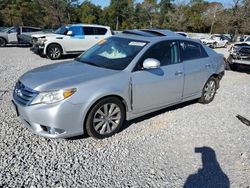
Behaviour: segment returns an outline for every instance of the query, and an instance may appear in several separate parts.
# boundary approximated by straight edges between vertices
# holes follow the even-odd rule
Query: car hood
[[[64,35],[60,35],[52,33],[42,33],[40,34],[33,34],[32,37],[37,38],[51,37],[61,37]]]
[[[0,36],[6,36],[8,34],[5,32],[0,31]]]
[[[85,82],[104,77],[108,76],[112,76],[114,74],[119,72],[119,71],[98,67],[78,62],[79,61],[68,61],[70,62],[57,63],[50,65],[45,66],[34,69],[26,73],[19,79],[26,87],[39,91],[44,91],[55,90],[65,88],[70,88],[76,86]]]

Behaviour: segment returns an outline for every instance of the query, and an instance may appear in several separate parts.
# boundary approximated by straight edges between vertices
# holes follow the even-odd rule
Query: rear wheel
[[[235,71],[239,70],[238,69],[238,66],[235,64],[229,64],[230,68],[230,70]]]
[[[6,42],[7,43],[5,39],[0,37],[0,47],[2,47],[6,46]]]
[[[47,51],[47,56],[52,60],[57,60],[61,58],[62,54],[62,50],[60,46],[56,44],[52,44],[48,46]]]
[[[202,95],[199,101],[200,103],[207,104],[211,102],[211,100],[212,102],[216,93],[217,87],[217,80],[213,77],[211,77],[206,83],[202,91]]]
[[[121,127],[124,121],[125,117],[125,109],[123,103],[117,98],[113,97],[109,97],[100,101],[93,106],[89,113],[87,117],[86,124],[86,130],[89,136],[99,139],[105,138],[114,135]]]

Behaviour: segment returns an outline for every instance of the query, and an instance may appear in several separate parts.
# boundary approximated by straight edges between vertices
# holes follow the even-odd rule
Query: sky
[[[99,5],[103,7],[105,7],[109,5],[110,1],[111,0],[90,0],[91,2],[97,5]],[[232,5],[233,0],[207,0],[208,2],[212,2],[216,1],[217,2],[221,2],[224,6],[229,7],[231,5]],[[175,2],[181,2],[186,1],[188,0],[175,0]],[[138,2],[142,2],[142,0],[135,0]]]

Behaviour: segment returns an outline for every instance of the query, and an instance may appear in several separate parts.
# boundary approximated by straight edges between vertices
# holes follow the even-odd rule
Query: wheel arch
[[[2,36],[0,36],[0,38],[4,40],[6,43],[7,45],[8,43],[8,42],[6,38]]]
[[[53,45],[57,45],[61,48],[62,52],[63,55],[64,53],[64,49],[62,45],[56,42],[52,42],[48,44],[47,44],[44,49],[44,52],[47,56],[47,51],[49,47],[49,46]]]
[[[220,83],[220,79],[221,79],[219,74],[215,73],[214,73],[207,79],[206,83],[211,77],[212,79],[212,77],[216,79],[217,90],[220,86],[219,83]],[[206,84],[205,82],[204,86]]]
[[[86,129],[85,131],[86,126],[85,126],[87,118],[91,110],[97,103],[106,98],[113,97],[119,99],[122,103],[124,107],[125,111],[125,121],[126,119],[126,112],[128,112],[129,108],[127,103],[125,99],[119,95],[115,94],[111,94],[109,95],[101,96],[101,97],[96,99],[95,101],[90,104],[88,108],[83,121],[84,133],[86,133]]]

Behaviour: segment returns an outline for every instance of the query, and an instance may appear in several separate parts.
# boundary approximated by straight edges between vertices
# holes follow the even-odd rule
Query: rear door
[[[94,45],[99,41],[102,39],[98,37],[97,37],[95,33],[95,27],[88,26],[84,26],[84,34],[85,38],[84,45],[84,51],[85,51],[90,48]]]
[[[103,39],[107,37],[108,30],[106,28],[100,27],[96,27],[94,28],[95,30],[95,37],[96,43]]]
[[[184,69],[185,78],[183,96],[184,98],[191,97],[195,95],[197,95],[201,92],[204,85],[208,78],[209,74],[209,69],[211,68],[211,64],[210,59],[203,47],[198,43],[190,41],[180,41],[180,47],[181,59],[183,63]]]
[[[183,87],[184,82],[183,65],[180,61],[179,56],[178,43],[175,41],[164,41],[156,44],[151,47],[147,51],[143,56],[132,74],[132,91],[133,109],[134,113],[138,113],[151,110],[157,108],[162,107],[166,105],[175,103],[181,101],[182,97]],[[153,58],[159,60],[161,64],[160,68],[154,69],[146,70],[142,68],[143,61],[148,58]]]

